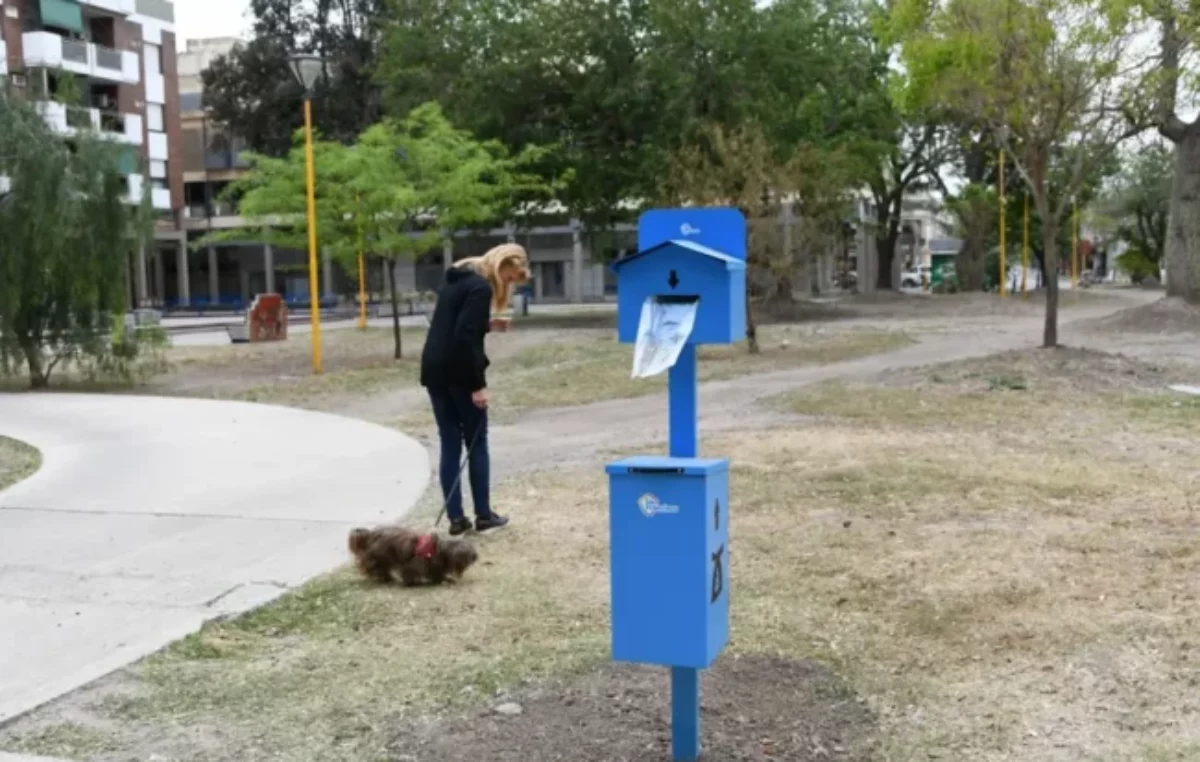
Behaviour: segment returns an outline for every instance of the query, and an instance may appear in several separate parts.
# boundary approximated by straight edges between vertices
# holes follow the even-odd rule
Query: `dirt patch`
[[[670,759],[670,709],[667,670],[612,665],[575,682],[547,685],[497,697],[493,707],[471,714],[404,721],[388,748],[392,759],[449,762],[664,762]],[[873,727],[869,711],[831,672],[815,663],[777,658],[735,655],[722,658],[702,678],[702,738],[704,758],[732,762],[776,760],[869,760]],[[508,717],[496,711],[498,705],[520,713]]]
[[[41,453],[36,449],[16,440],[0,436],[0,492],[33,474],[41,466]]]
[[[1166,297],[1153,303],[1124,310],[1095,322],[1090,328],[1096,332],[1113,333],[1140,334],[1163,336],[1178,334],[1200,334],[1200,307],[1189,304],[1180,297]]]

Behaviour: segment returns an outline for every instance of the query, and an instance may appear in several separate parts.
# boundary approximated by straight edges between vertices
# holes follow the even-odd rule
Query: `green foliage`
[[[314,120],[331,140],[347,143],[380,118],[380,87],[375,80],[379,27],[388,17],[387,0],[344,0],[340,2],[297,2],[293,0],[255,0],[250,4],[254,38],[215,60],[203,74],[205,105],[217,123],[260,153],[278,157],[289,153],[294,131],[302,125],[304,93],[288,67],[288,54],[296,51],[320,54],[326,62],[323,79],[317,83],[312,101]]]
[[[1116,266],[1129,275],[1133,283],[1139,284],[1147,278],[1152,276],[1158,278],[1160,271],[1159,259],[1150,257],[1142,250],[1138,248],[1131,248],[1117,258]]]
[[[352,266],[360,252],[389,259],[411,259],[439,246],[445,229],[457,229],[504,218],[520,199],[553,192],[525,169],[543,157],[545,149],[530,147],[514,157],[497,141],[480,141],[450,123],[436,103],[421,104],[402,120],[381,122],[366,129],[352,146],[318,139],[313,142],[318,244],[345,265]],[[306,161],[302,131],[284,159],[250,153],[251,170],[225,190],[225,196],[239,199],[241,215],[247,220],[248,229],[220,231],[198,242],[244,239],[249,231],[256,239],[295,249],[307,249]]]
[[[1101,199],[1099,211],[1104,221],[1108,222],[1118,238],[1128,243],[1137,253],[1129,262],[1129,273],[1142,272],[1141,264],[1133,265],[1135,260],[1145,260],[1154,265],[1153,271],[1157,274],[1157,265],[1162,259],[1165,251],[1170,202],[1174,172],[1173,151],[1165,142],[1155,141],[1144,145],[1122,157],[1120,173],[1116,176]]]
[[[855,183],[861,183],[893,142],[885,89],[886,53],[873,40],[865,4],[856,0],[783,0],[769,4],[743,0],[714,3],[679,0],[595,2],[588,0],[456,0],[434,3],[423,0],[394,0],[392,20],[386,25],[380,72],[390,112],[403,112],[428,99],[438,99],[456,124],[515,149],[531,143],[549,147],[535,169],[547,182],[559,185],[558,199],[594,231],[637,213],[622,204],[634,199],[648,204],[663,196],[679,153],[707,143],[716,129],[730,135],[747,130],[761,131],[777,164],[784,165],[801,151],[838,153],[837,183],[851,161]]]
[[[913,102],[941,107],[990,135],[996,146],[1002,146],[1028,191],[1042,227],[1042,260],[1047,273],[1058,270],[1058,232],[1073,205],[1110,162],[1120,142],[1138,129],[1127,121],[1125,105],[1135,96],[1126,89],[1136,72],[1129,58],[1135,28],[1111,11],[1107,0],[899,0],[892,9],[890,31],[901,43],[902,59],[911,81],[907,97]],[[1048,278],[1044,345],[1057,344],[1057,280]]]
[[[313,149],[318,246],[349,270],[355,269],[360,254],[383,258],[387,265],[394,307],[397,301],[392,270],[396,261],[414,259],[438,247],[448,231],[504,219],[520,202],[547,198],[555,192],[527,169],[545,159],[546,148],[527,147],[514,157],[498,140],[481,141],[451,124],[436,101],[420,105],[403,119],[385,121],[367,128],[352,145],[315,139]],[[251,170],[226,190],[226,196],[239,198],[241,215],[247,220],[248,229],[218,231],[196,243],[201,246],[211,241],[245,239],[248,233],[261,241],[301,250],[308,248],[306,157],[302,131],[290,152],[283,159],[250,153]],[[402,354],[398,321],[393,325],[397,359]]]
[[[126,202],[126,178],[119,172],[120,148],[83,130],[69,144],[50,130],[37,112],[23,104],[0,97],[0,174],[9,177],[10,189],[0,195],[0,360],[0,374],[28,373],[33,388],[46,386],[55,367],[73,366],[92,377],[132,378],[144,358],[140,337],[114,338],[126,300],[125,281],[130,253],[146,243],[152,230],[145,197],[141,206]]]

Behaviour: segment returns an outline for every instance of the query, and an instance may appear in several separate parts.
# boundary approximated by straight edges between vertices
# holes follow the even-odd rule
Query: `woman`
[[[492,322],[492,315],[509,310],[510,286],[529,279],[528,259],[525,250],[517,244],[503,244],[480,256],[456,262],[447,272],[435,306],[421,360],[421,383],[429,393],[440,439],[439,474],[452,536],[472,530],[484,532],[506,526],[508,519],[494,512],[489,501],[489,458],[487,436],[487,413],[488,395],[485,372],[489,364],[483,342]],[[475,525],[464,514],[459,468],[463,442],[469,449],[468,474],[475,509]]]

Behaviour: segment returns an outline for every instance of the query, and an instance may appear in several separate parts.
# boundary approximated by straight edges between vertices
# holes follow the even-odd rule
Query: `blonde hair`
[[[492,248],[481,256],[466,258],[454,263],[454,267],[468,267],[488,280],[493,291],[492,313],[508,311],[510,299],[509,286],[500,278],[500,271],[506,266],[518,269],[523,275],[523,281],[529,278],[529,265],[527,253],[523,247],[514,243],[505,243]]]

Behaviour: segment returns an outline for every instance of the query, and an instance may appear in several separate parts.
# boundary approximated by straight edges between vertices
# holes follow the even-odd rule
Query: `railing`
[[[84,65],[89,65],[88,50],[88,44],[83,41],[67,38],[62,38],[62,56],[64,60]]]
[[[191,204],[186,207],[187,218],[201,220],[210,217],[215,218],[233,216],[237,216],[238,212],[236,205],[227,201],[214,201],[211,205],[199,204]]]
[[[126,125],[124,115],[114,112],[104,111],[99,111],[99,128],[103,131],[125,135],[126,131]]]
[[[249,163],[242,158],[242,152],[238,151],[209,151],[205,153],[204,162],[206,169],[213,170],[235,169],[248,167]]]
[[[86,108],[74,106],[68,106],[66,109],[65,119],[67,127],[78,129],[91,129],[94,125],[92,117],[92,111]]]
[[[119,72],[123,71],[123,63],[120,51],[98,45],[94,45],[96,58],[96,66],[110,70]],[[64,57],[65,55],[65,45],[64,47]]]

